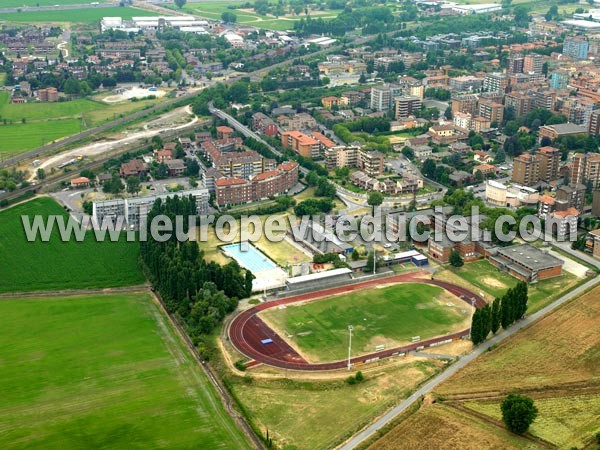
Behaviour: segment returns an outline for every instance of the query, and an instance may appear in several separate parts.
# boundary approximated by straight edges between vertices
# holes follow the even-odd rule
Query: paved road
[[[560,242],[553,238],[551,242],[551,246],[556,247],[577,259],[579,259],[595,267],[600,268],[600,261],[582,252],[572,249],[571,246],[572,243],[570,241]]]
[[[491,339],[478,346],[473,352],[459,360],[443,372],[430,380],[416,391],[409,397],[360,432],[359,432],[337,449],[342,450],[349,450],[353,449],[363,441],[373,436],[382,428],[405,411],[415,402],[423,396],[429,393],[440,384],[458,371],[466,366],[476,358],[487,351],[492,346],[504,340],[548,314],[565,303],[569,300],[596,285],[600,282],[600,278],[596,277],[583,285],[568,293],[558,299],[536,313],[518,322],[507,330],[498,334]]]

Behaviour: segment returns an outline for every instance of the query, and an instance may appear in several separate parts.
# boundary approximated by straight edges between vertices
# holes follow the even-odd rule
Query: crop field
[[[36,22],[57,23],[64,23],[68,22],[75,23],[92,23],[98,21],[104,17],[111,16],[118,16],[125,19],[129,19],[134,16],[156,16],[155,12],[129,7],[109,7],[107,8],[94,8],[61,10],[55,10],[28,12],[4,13],[0,13],[0,21],[4,20],[9,22],[28,23]]]
[[[69,135],[75,134],[80,131],[80,120],[76,119],[67,119],[65,120],[25,123],[25,124],[20,123],[8,125],[0,125],[0,135],[3,137],[0,140],[0,153],[17,154],[38,147]]]
[[[435,392],[445,396],[460,394],[483,392],[509,391],[513,389],[532,389],[542,386],[548,386],[569,383],[596,382],[600,381],[600,296],[600,286],[592,291],[550,315],[537,322],[532,326],[503,343],[493,351],[486,353],[442,384]]]
[[[458,269],[451,269],[435,277],[442,279],[447,279],[458,284],[475,287],[478,292],[482,291],[493,297],[501,297],[510,288],[515,286],[518,280],[507,273],[499,270],[485,259],[469,263]],[[569,289],[584,281],[572,274],[563,270],[563,274],[558,277],[540,281],[529,285],[528,313],[532,313],[540,309],[555,299],[559,297]],[[467,283],[460,283],[460,279]],[[491,301],[490,297],[485,300]]]
[[[532,450],[540,448],[530,441],[505,431],[501,428],[475,417],[448,407],[441,403],[425,406],[369,447],[369,450],[395,450],[399,448],[408,448],[412,450],[453,450],[457,449],[466,450],[496,449],[511,450],[523,449]]]
[[[364,290],[298,305],[287,305],[285,309],[273,308],[263,312],[259,315],[295,348],[312,362],[336,361],[347,357],[348,343],[348,325],[354,325],[352,347],[354,356],[375,351],[377,346],[381,345],[390,348],[411,342],[412,336],[419,336],[423,339],[446,334],[467,328],[471,308],[458,298],[438,287],[419,283],[404,283],[388,287]]]
[[[343,381],[310,381],[274,380],[255,378],[250,383],[238,377],[231,384],[234,393],[241,400],[253,421],[263,433],[267,430],[279,448],[287,449],[306,450],[332,448],[334,443],[339,442],[381,413],[390,405],[403,399],[416,384],[431,376],[442,364],[439,360],[414,360],[400,361],[396,367],[365,373],[366,381],[358,385],[350,386]]]
[[[0,267],[0,292],[10,292],[69,289],[101,288],[134,285],[144,283],[144,278],[138,265],[139,244],[135,242],[126,242],[124,235],[118,242],[97,242],[91,232],[87,233],[83,242],[62,242],[56,226],[49,242],[27,241],[20,215],[29,215],[32,221],[34,215],[66,215],[65,211],[55,202],[48,198],[38,198],[0,212]]]
[[[48,450],[75,449],[131,449],[168,448],[189,449],[208,448],[215,449],[248,448],[246,441],[223,408],[220,400],[207,379],[158,308],[147,294],[123,294],[51,298],[7,299],[0,301],[0,315],[4,318],[0,340],[2,355],[0,394],[0,447],[4,449],[33,448]]]
[[[529,432],[562,448],[583,448],[588,443],[580,438],[594,435],[600,428],[599,422],[600,414],[600,395],[574,395],[574,396],[555,398],[534,398],[535,404],[538,409],[538,416],[530,428]],[[466,407],[485,414],[499,421],[502,421],[500,402],[464,402]]]

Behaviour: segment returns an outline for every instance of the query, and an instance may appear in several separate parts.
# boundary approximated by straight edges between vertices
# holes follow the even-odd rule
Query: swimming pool
[[[229,256],[233,258],[243,267],[253,272],[256,272],[278,268],[277,265],[255,247],[248,243],[244,244],[235,243],[237,244],[230,244],[222,247],[222,250]]]

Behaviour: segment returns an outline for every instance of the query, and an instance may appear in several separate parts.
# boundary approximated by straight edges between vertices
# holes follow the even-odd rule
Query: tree
[[[501,321],[501,302],[500,298],[495,298],[492,305],[491,314],[491,333],[496,334],[500,327]]]
[[[124,188],[123,184],[121,180],[117,174],[113,174],[112,178],[111,179],[104,182],[103,187],[103,191],[106,193],[118,194],[118,193],[122,192],[123,188]]]
[[[465,264],[464,263],[463,259],[458,251],[459,250],[453,249],[450,255],[449,261],[450,263],[453,267],[461,267]]]
[[[223,22],[228,23],[234,23],[237,21],[237,17],[235,13],[230,11],[225,11],[221,14],[221,18]]]
[[[46,178],[46,174],[44,169],[42,168],[38,168],[36,172],[36,177],[37,175],[38,180],[42,180]]]
[[[427,159],[423,164],[422,171],[423,175],[428,178],[433,178],[435,173],[436,166],[435,162],[431,159]]]
[[[474,345],[476,345],[483,341],[482,334],[482,313],[480,309],[476,309],[473,314],[472,318],[471,329],[471,339]]]
[[[175,0],[175,4],[180,10],[187,2],[187,0]]]
[[[126,181],[127,185],[127,192],[131,194],[135,194],[138,193],[141,189],[141,185],[139,177],[133,175],[128,177]]]
[[[375,257],[375,256],[374,252],[369,252],[367,259],[367,263],[365,269],[364,267],[364,272],[365,272],[369,273],[374,271],[374,266],[376,266]]]
[[[512,432],[518,434],[522,434],[526,432],[537,416],[538,411],[531,398],[517,394],[509,394],[504,400],[501,405],[502,417],[507,428]]]
[[[379,206],[383,203],[384,199],[384,198],[383,194],[377,191],[371,191],[373,192],[369,192],[367,202],[369,205],[373,207],[373,214],[374,216],[375,206]]]

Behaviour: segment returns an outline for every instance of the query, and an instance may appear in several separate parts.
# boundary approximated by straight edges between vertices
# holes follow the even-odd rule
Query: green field
[[[4,449],[201,449],[248,449],[246,441],[223,408],[220,400],[204,374],[160,311],[147,294],[130,294],[58,298],[0,300],[0,313],[2,317],[0,382],[0,447]]]
[[[509,288],[513,287],[517,284],[518,280],[507,273],[499,270],[486,260],[481,260],[469,263],[458,269],[452,269],[452,272],[472,285],[494,297],[501,297]],[[582,281],[574,275],[563,270],[563,274],[558,277],[540,281],[529,285],[529,293],[528,312],[532,313],[540,309]]]
[[[63,120],[6,125],[0,125],[0,152],[5,153],[11,153],[15,154],[38,147],[69,135],[75,134],[80,131],[80,120],[74,119]]]
[[[40,6],[41,7],[59,5],[79,5],[88,3],[92,2],[89,0],[2,0],[1,6],[4,8],[16,8],[25,6],[30,7]],[[100,3],[108,3],[110,0],[94,0],[95,2]]]
[[[118,242],[96,242],[90,231],[83,242],[61,242],[58,230],[55,228],[49,242],[27,242],[20,215],[34,215],[67,214],[58,204],[49,198],[39,198],[0,212],[0,282],[0,292],[11,292],[68,289],[100,288],[133,285],[144,283],[144,278],[137,262],[139,250],[138,242],[125,242],[125,236]]]
[[[354,356],[375,351],[377,345],[384,345],[388,348],[411,342],[412,336],[420,336],[424,339],[445,334],[467,328],[471,308],[462,301],[438,287],[419,283],[406,283],[382,288],[359,291],[301,305],[288,305],[285,309],[273,308],[261,313],[262,317],[291,341],[300,351],[312,361],[328,361],[339,360],[347,357],[348,341],[348,325],[354,325],[352,346]]]
[[[4,86],[7,75],[5,72],[0,72],[0,86]]]
[[[162,99],[144,100],[134,102],[126,101],[112,104],[108,104],[101,101],[84,98],[61,102],[49,103],[32,102],[23,104],[11,104],[9,92],[0,92],[0,130],[3,138],[0,142],[0,152],[15,153],[33,149],[57,139],[71,135],[113,119],[119,115],[134,112],[159,103]],[[3,118],[8,121],[7,125],[3,125]],[[23,119],[27,120],[25,124],[21,123]]]
[[[111,7],[107,8],[93,8],[81,9],[40,11],[32,12],[0,13],[0,21],[27,23],[32,22],[57,22],[90,23],[98,21],[104,17],[111,16],[117,16],[126,19],[130,19],[134,16],[153,16],[158,15],[154,12],[130,7]]]

